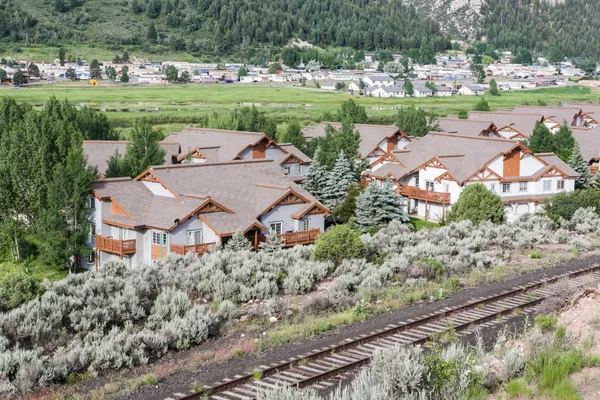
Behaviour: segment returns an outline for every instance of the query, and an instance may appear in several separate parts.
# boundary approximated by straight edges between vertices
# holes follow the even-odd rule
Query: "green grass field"
[[[14,262],[5,260],[0,260],[0,281],[8,275],[15,272],[23,272],[41,281],[42,281],[46,278],[53,282],[65,278],[68,274],[68,270],[65,268],[61,268],[57,266],[47,265],[42,262],[40,257],[36,257],[29,263],[27,272],[24,265],[17,266]]]
[[[216,110],[224,110],[246,105],[255,105],[280,121],[290,117],[296,117],[306,122],[318,120],[324,112],[335,112],[341,103],[351,97],[364,106],[373,122],[391,123],[398,109],[403,106],[412,105],[430,110],[441,116],[458,113],[461,109],[471,110],[480,98],[461,96],[430,98],[407,98],[385,99],[323,91],[308,87],[304,88],[288,86],[231,84],[227,85],[212,84],[208,85],[197,84],[160,86],[126,86],[104,83],[94,87],[77,82],[76,84],[50,84],[13,90],[7,87],[0,88],[0,96],[10,96],[21,102],[42,104],[52,96],[82,105],[87,104],[106,112],[116,126],[128,126],[137,118],[147,117],[160,124],[191,124],[202,114]],[[580,86],[571,86],[528,90],[503,92],[500,97],[484,96],[493,110],[513,107],[519,104],[534,104],[539,100],[551,105],[557,105],[565,101],[600,102],[599,94],[592,89]]]

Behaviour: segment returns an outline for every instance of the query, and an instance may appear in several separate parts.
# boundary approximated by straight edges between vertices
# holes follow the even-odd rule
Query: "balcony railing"
[[[417,187],[413,186],[402,186],[400,190],[400,194],[411,199],[422,200],[435,203],[450,204],[450,193],[444,193],[421,189]]]
[[[310,244],[314,242],[320,233],[320,229],[317,228],[306,231],[296,232],[286,233],[279,235],[283,245],[289,247],[299,244]]]
[[[208,251],[210,247],[211,247],[217,244],[214,242],[209,243],[190,245],[183,245],[171,244],[171,252],[180,255],[184,255],[190,252],[194,253],[199,256],[201,256]]]
[[[136,239],[126,240],[122,240],[111,238],[109,238],[97,235],[96,238],[96,248],[97,250],[120,255],[120,256],[134,254],[136,253]]]

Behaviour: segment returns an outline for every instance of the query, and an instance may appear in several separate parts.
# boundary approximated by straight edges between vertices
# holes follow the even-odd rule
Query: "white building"
[[[458,90],[458,94],[461,95],[467,95],[471,96],[476,95],[482,95],[486,92],[485,91],[484,87],[480,85],[464,85],[459,89]]]
[[[363,79],[363,81],[367,86],[371,87],[376,86],[381,87],[388,86],[392,86],[394,85],[394,81],[389,75],[383,74],[379,74],[381,75],[366,75]]]

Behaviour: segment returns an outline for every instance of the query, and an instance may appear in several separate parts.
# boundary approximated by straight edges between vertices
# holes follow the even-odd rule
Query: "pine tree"
[[[473,109],[475,111],[490,111],[490,109],[489,105],[486,100],[482,97],[478,102]]]
[[[159,142],[162,138],[162,132],[153,128],[148,121],[137,122],[132,133],[131,141],[127,146],[125,161],[131,177],[137,176],[152,165],[159,165],[164,164],[165,150],[160,147]]]
[[[560,128],[558,132],[554,135],[555,151],[556,155],[564,161],[567,162],[571,156],[573,149],[575,145],[575,140],[572,135],[572,132],[565,123]]]
[[[414,89],[413,85],[411,81],[407,79],[405,79],[404,84],[404,90],[406,95],[410,97],[411,96],[414,94]]]
[[[409,222],[409,218],[404,208],[403,199],[395,191],[390,181],[386,180],[383,184],[373,181],[367,187],[358,197],[356,203],[356,212],[357,222],[361,230],[365,231],[370,228],[374,227],[378,227],[393,220],[399,220],[405,223]]]
[[[500,93],[499,93],[496,81],[493,79],[491,79],[489,85],[489,93],[493,96],[500,96]]]
[[[339,154],[334,167],[328,177],[323,196],[325,206],[332,210],[341,202],[344,200],[349,186],[354,183],[356,179],[351,166],[350,161],[342,150]]]
[[[327,184],[329,172],[326,166],[322,164],[318,161],[318,157],[315,157],[312,162],[308,169],[302,186],[320,201],[323,202],[324,200],[323,196],[325,192]],[[318,156],[319,149],[316,155]]]
[[[122,155],[121,156],[116,148],[115,151],[111,156],[107,162],[107,168],[104,174],[106,178],[121,177],[129,176],[130,175],[128,171],[127,164],[124,159]]]
[[[158,37],[156,29],[155,24],[152,22],[149,26],[147,34],[147,38],[149,42],[149,43],[153,44],[156,43]]]
[[[249,240],[240,231],[236,231],[232,236],[225,246],[226,250],[236,251],[251,250],[252,246]]]
[[[97,59],[93,59],[90,63],[89,69],[90,73],[90,77],[93,79],[101,79],[102,77],[102,73],[100,67],[99,62]]]
[[[552,134],[546,126],[540,122],[536,122],[536,124],[532,134],[528,142],[528,147],[535,153],[541,153],[554,152],[555,150],[554,138]]]
[[[575,145],[568,163],[580,176],[576,179],[575,184],[575,189],[585,189],[589,188],[592,178],[588,162],[584,158],[581,152],[578,142],[575,142]]]
[[[266,242],[260,242],[259,246],[261,250],[267,253],[274,253],[283,248],[282,242],[278,235],[274,231],[269,233],[266,237]]]

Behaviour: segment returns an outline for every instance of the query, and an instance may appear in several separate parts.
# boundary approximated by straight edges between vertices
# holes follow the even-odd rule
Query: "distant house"
[[[241,76],[240,79],[240,83],[255,83],[262,82],[262,78],[256,75],[248,75],[244,76]]]
[[[347,86],[348,90],[351,91],[357,92],[360,91],[360,85],[355,82],[350,82]]]
[[[393,86],[394,84],[394,80],[388,75],[382,74],[380,75],[368,75],[363,78],[363,82],[368,86],[371,87],[376,86],[380,87],[389,86]]]
[[[413,87],[413,97],[432,97],[433,95],[433,91],[425,86],[420,84],[415,84]]]
[[[486,92],[485,91],[484,87],[480,85],[464,85],[459,89],[458,90],[458,94],[463,95],[482,95]]]
[[[320,88],[324,90],[329,90],[331,91],[336,90],[335,85],[337,83],[333,82],[324,82],[320,83]]]
[[[451,96],[452,94],[452,90],[450,87],[444,86],[438,86],[437,88],[436,86],[436,91],[434,92],[434,96],[436,97],[440,97]]]
[[[368,96],[375,97],[385,98],[396,97],[405,97],[405,91],[403,85],[399,86],[379,87],[371,87],[366,89],[366,93]]]

